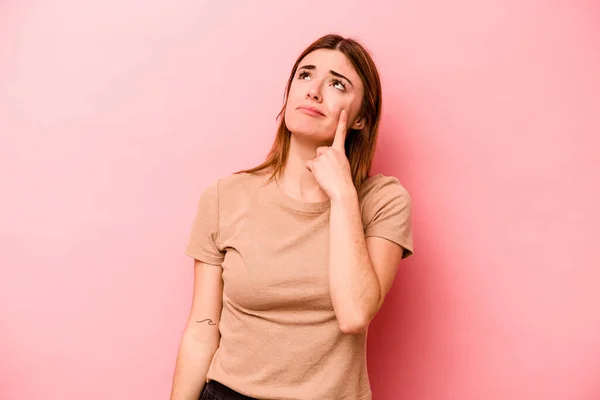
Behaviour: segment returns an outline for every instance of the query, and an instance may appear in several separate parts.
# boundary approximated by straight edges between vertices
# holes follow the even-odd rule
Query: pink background
[[[261,162],[272,142],[284,85],[295,58],[306,45],[324,33],[337,32],[361,39],[373,52],[383,78],[384,120],[373,172],[397,175],[413,196],[416,255],[403,265],[387,301],[369,330],[369,368],[375,400],[559,400],[600,400],[600,257],[598,249],[600,171],[600,5],[591,1],[469,1],[379,2],[373,7],[366,1],[294,2],[280,1],[177,1],[110,0],[91,2],[70,0],[5,1],[0,5],[0,399],[167,399],[176,353],[191,299],[192,263],[183,253],[199,193],[212,179]]]

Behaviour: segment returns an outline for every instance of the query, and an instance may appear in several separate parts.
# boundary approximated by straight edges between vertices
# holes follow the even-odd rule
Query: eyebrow
[[[353,86],[354,86],[350,79],[349,79],[343,75],[335,71],[331,70],[328,72],[333,75],[337,77],[342,78],[346,80]],[[301,70],[299,69],[315,70],[317,66],[313,65],[305,65],[297,69]]]

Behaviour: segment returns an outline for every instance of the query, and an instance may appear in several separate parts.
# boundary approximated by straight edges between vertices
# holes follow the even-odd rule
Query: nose
[[[315,101],[320,102],[322,101],[322,97],[319,88],[314,85],[311,85],[308,89],[307,93],[306,94],[306,99],[314,100]]]

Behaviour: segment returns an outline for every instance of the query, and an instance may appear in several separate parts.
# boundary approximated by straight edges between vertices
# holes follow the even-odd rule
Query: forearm
[[[372,309],[376,307],[380,299],[380,286],[369,256],[365,240],[357,194],[355,190],[347,190],[344,194],[331,198],[329,267],[330,289],[334,309],[342,331],[351,333],[363,330],[369,322]]]
[[[197,400],[204,386],[208,370],[213,357],[218,345],[218,341],[210,340],[199,340],[189,329],[183,334],[177,357],[170,400]]]

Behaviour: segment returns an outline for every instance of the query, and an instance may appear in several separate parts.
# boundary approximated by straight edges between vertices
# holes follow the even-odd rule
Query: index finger
[[[332,147],[337,147],[341,149],[344,149],[345,140],[347,132],[347,117],[348,113],[345,109],[341,109],[340,115]]]

